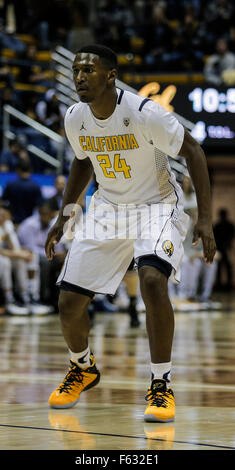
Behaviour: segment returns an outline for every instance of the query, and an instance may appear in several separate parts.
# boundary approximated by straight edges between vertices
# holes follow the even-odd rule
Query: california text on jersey
[[[124,150],[130,150],[134,149],[139,148],[139,146],[135,137],[134,134],[125,134],[121,135],[117,135],[100,137],[88,136],[80,136],[79,138],[80,144],[82,148],[85,152],[87,151],[96,152]]]

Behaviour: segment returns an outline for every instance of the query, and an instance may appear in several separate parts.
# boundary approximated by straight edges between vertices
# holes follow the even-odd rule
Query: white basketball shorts
[[[183,207],[179,200],[176,204],[163,204],[119,205],[112,204],[95,194],[92,198],[91,203],[85,217],[80,215],[79,223],[74,223],[73,239],[62,269],[57,281],[58,286],[62,281],[97,293],[114,295],[119,286],[133,258],[138,266],[138,261],[140,257],[148,255],[156,255],[171,265],[172,269],[170,279],[174,282],[180,282],[180,266],[183,255],[183,243],[188,227],[188,217],[183,211]]]

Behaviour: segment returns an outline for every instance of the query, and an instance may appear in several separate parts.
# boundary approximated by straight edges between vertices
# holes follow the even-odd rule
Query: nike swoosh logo
[[[78,361],[79,363],[84,364],[86,362],[85,358],[87,357],[88,353],[86,353],[83,357],[79,358]]]
[[[170,382],[169,378],[168,380],[168,375],[169,375],[171,371],[169,371],[163,375],[163,379],[167,380],[166,381],[166,382]]]

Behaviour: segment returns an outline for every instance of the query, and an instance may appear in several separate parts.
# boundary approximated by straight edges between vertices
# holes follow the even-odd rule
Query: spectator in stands
[[[211,298],[216,277],[218,262],[218,254],[216,254],[212,264],[206,264],[203,255],[203,248],[202,243],[200,240],[197,246],[192,247],[193,232],[197,217],[197,209],[194,209],[191,213],[191,218],[189,227],[184,244],[184,252],[185,252],[182,265],[182,276],[180,285],[178,287],[178,296],[179,300],[184,300],[186,303],[182,303],[178,306],[182,309],[184,305],[189,311],[192,305],[186,305],[188,301],[200,302],[202,307],[208,309],[215,307],[220,307],[220,304],[211,302]]]
[[[183,192],[184,196],[184,210],[190,218],[186,237],[184,243],[184,254],[182,262],[181,277],[181,281],[179,285],[176,285],[169,281],[168,284],[171,297],[175,300],[178,299],[181,301],[190,298],[191,286],[192,288],[190,274],[193,270],[193,265],[191,259],[193,255],[194,257],[195,250],[192,246],[193,232],[197,217],[197,203],[195,191],[193,187],[192,182],[189,176],[184,175],[181,182]]]
[[[15,180],[8,183],[5,188],[2,197],[3,200],[7,201],[10,205],[12,209],[13,220],[15,224],[19,224],[26,218],[32,215],[34,210],[41,204],[43,199],[40,186],[35,182],[31,178],[31,169],[29,163],[25,161],[21,161],[17,167],[17,172],[18,176]]]
[[[40,85],[48,87],[52,86],[51,85],[51,81],[52,75],[51,71],[45,68],[39,61],[37,57],[38,49],[36,43],[31,43],[27,45],[27,46],[25,51],[20,55],[21,63],[20,69],[19,73],[17,77],[17,81],[21,83],[35,85]]]
[[[8,25],[7,24],[7,19],[8,7],[10,3],[13,7],[14,17],[16,28],[17,33],[20,33],[25,32],[24,27],[25,21],[27,21],[28,15],[30,8],[30,3],[32,3],[27,1],[29,0],[20,0],[20,2],[17,0],[3,0],[1,3],[1,16],[4,26]]]
[[[29,250],[25,250],[21,248],[14,226],[11,219],[11,214],[9,209],[1,200],[0,207],[0,287],[3,291],[5,308],[2,312],[3,313],[6,308],[7,313],[24,315],[29,313],[29,309],[28,307],[29,301],[27,281],[27,265],[31,260],[32,256]],[[18,300],[22,300],[20,305],[15,298],[15,294],[18,294]],[[13,280],[12,275],[14,271],[15,285],[13,290]]]
[[[9,149],[3,149],[0,154],[0,171],[3,172],[15,172],[17,167],[21,162],[25,162],[29,164],[30,161],[29,156],[26,149],[22,139],[18,137],[9,142]]]
[[[31,83],[35,76],[35,65],[37,61],[36,59],[37,49],[36,44],[32,43],[28,44],[23,54],[20,55],[20,60],[21,60],[19,73],[17,77],[18,82],[25,83]]]
[[[30,92],[27,92],[24,96],[23,104],[23,108],[22,112],[24,113],[29,117],[34,120],[36,120],[39,118],[38,117],[36,113],[36,108],[37,104],[39,101],[40,95],[36,92],[32,92],[34,91]]]
[[[202,4],[202,0],[189,0],[191,1],[187,2],[184,0],[169,0],[166,2],[167,6],[167,16],[172,20],[181,20],[185,12],[185,6],[187,9],[188,5],[191,10],[192,8],[197,18],[201,17]]]
[[[135,7],[128,2],[125,2],[116,0],[111,2],[106,1],[98,2],[101,3],[97,5],[94,24],[94,30],[97,41],[104,44],[108,44],[117,52],[123,53],[126,52],[132,52],[130,45],[130,38],[134,35],[139,22],[137,18],[140,12],[139,8],[135,12]],[[143,21],[143,14],[141,17],[141,21]]]
[[[39,21],[36,22],[39,24],[40,43],[44,49],[48,48],[48,43],[53,46],[60,44],[64,46],[66,44],[66,40],[68,33],[71,29],[73,21],[74,7],[72,0],[51,0],[50,2],[46,1],[46,5],[44,6],[43,11],[41,10]],[[78,7],[78,2],[76,1],[76,7]]]
[[[231,259],[230,260],[231,254],[232,242],[234,238],[235,234],[235,227],[233,223],[229,219],[228,212],[225,208],[220,209],[218,214],[219,218],[218,222],[214,225],[214,232],[217,248],[220,254],[220,258],[218,264],[217,284],[217,288],[220,289],[231,290],[233,283]],[[226,284],[225,282],[225,286],[222,281],[222,272],[225,267]]]
[[[22,107],[21,100],[18,93],[14,90],[13,86],[10,86],[6,84],[0,91],[0,126],[1,132],[3,129],[3,113],[4,107],[5,105],[9,105],[21,111]],[[20,121],[15,118],[11,115],[11,129],[13,132],[19,127]]]
[[[55,293],[55,283],[59,272],[65,259],[66,251],[62,242],[60,242],[57,246],[56,254],[54,262],[49,262],[46,257],[45,252],[45,244],[47,237],[49,231],[54,222],[55,216],[54,208],[50,204],[48,201],[44,201],[39,208],[38,212],[24,220],[20,225],[18,229],[18,234],[21,245],[25,248],[30,249],[35,256],[35,276],[38,272],[38,265],[40,268],[40,298],[43,303],[48,303],[56,307],[56,298],[51,295],[51,288]]]
[[[54,89],[49,89],[45,95],[45,100],[40,100],[37,104],[35,110],[38,121],[55,132],[59,132],[59,131],[63,126],[64,118],[67,108],[64,104],[60,103]]]
[[[207,82],[213,84],[217,86],[222,85],[224,81],[223,74],[226,71],[235,69],[235,54],[229,51],[228,46],[227,40],[224,38],[219,38],[216,43],[216,52],[208,58],[204,68],[204,74]]]
[[[216,277],[218,255],[217,253],[212,264],[207,265],[203,257],[203,249],[201,240],[196,246],[192,246],[194,230],[198,215],[196,195],[190,178],[188,176],[184,176],[182,180],[182,187],[184,195],[184,211],[190,216],[189,224],[184,244],[184,253],[181,270],[181,283],[177,286],[173,285],[169,280],[169,291],[176,309],[189,311],[193,309],[193,308],[198,309],[202,307],[204,309],[219,308],[221,304],[210,301]],[[196,303],[191,303],[196,301]]]
[[[64,175],[58,175],[55,180],[55,183],[54,183],[56,191],[55,195],[49,199],[48,200],[48,201],[55,212],[59,211],[59,210],[61,207],[63,196],[64,191],[66,183],[66,179]]]
[[[72,2],[73,12],[72,24],[67,36],[67,46],[69,50],[75,53],[78,49],[78,44],[80,48],[86,45],[91,44],[95,42],[95,38],[94,34],[93,29],[89,23],[88,14],[89,16],[89,9],[85,3],[81,2]]]
[[[199,25],[197,19],[194,14],[193,8],[190,5],[185,8],[185,12],[182,20],[178,28],[176,38],[177,36],[177,48],[180,53],[179,57],[181,60],[182,69],[186,70],[202,70],[203,66],[203,49],[202,38],[200,38],[199,31],[198,29]]]
[[[64,126],[59,130],[59,135],[63,138],[64,142],[64,152],[63,157],[64,155],[63,166],[63,173],[66,175],[68,175],[70,170],[71,165],[74,158],[74,153],[68,141],[65,131]],[[55,143],[52,147],[55,157],[58,151],[58,146],[56,146]]]
[[[39,39],[41,47],[45,49],[50,45],[50,40],[58,44],[58,39],[60,44],[65,44],[66,35],[71,26],[71,18],[73,14],[74,6],[74,1],[73,3],[69,0],[49,0],[5,0],[4,4],[9,3],[14,4],[14,13],[16,25],[16,32],[26,34],[33,31],[34,35]],[[6,22],[6,4],[2,15]],[[79,3],[76,1],[75,6]]]
[[[0,95],[1,113],[1,121],[2,119],[2,110],[4,106],[8,104],[14,107],[20,108],[20,100],[18,96],[16,95],[13,87],[6,85],[1,91]]]
[[[0,67],[0,80],[5,82],[6,86],[9,87],[13,87],[14,83],[14,77],[9,66],[7,65],[2,65],[4,66]]]
[[[24,51],[25,47],[24,43],[18,38],[17,37],[10,28],[4,27],[0,25],[0,51],[4,48],[13,50],[17,53],[21,53]]]
[[[228,31],[230,26],[232,23],[232,15],[234,11],[234,2],[230,0],[214,0],[216,1],[205,2],[204,5],[203,21],[205,21],[208,34],[213,34],[214,40],[219,37],[223,35]]]
[[[152,14],[150,22],[148,20],[145,26],[144,30],[145,44],[145,60],[146,64],[150,70],[161,70],[162,68],[167,69],[167,66],[170,65],[172,48],[173,36],[172,30],[169,25],[168,19],[166,15],[166,10],[164,1],[159,3],[153,6]]]

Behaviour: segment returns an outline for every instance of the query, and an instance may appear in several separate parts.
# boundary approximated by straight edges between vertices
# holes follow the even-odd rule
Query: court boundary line
[[[22,429],[40,430],[44,431],[65,432],[70,433],[83,434],[99,436],[113,437],[122,438],[136,439],[151,440],[159,442],[166,442],[170,443],[170,442],[178,444],[183,444],[197,446],[201,446],[215,448],[220,448],[226,450],[235,450],[235,447],[226,446],[214,444],[209,444],[187,441],[182,441],[170,440],[158,438],[149,438],[145,436],[138,436],[124,435],[109,433],[101,433],[89,431],[77,431],[62,429],[57,429],[40,427],[32,426],[14,425],[6,424],[0,424],[0,427],[4,427]],[[97,448],[93,450],[98,450]]]

